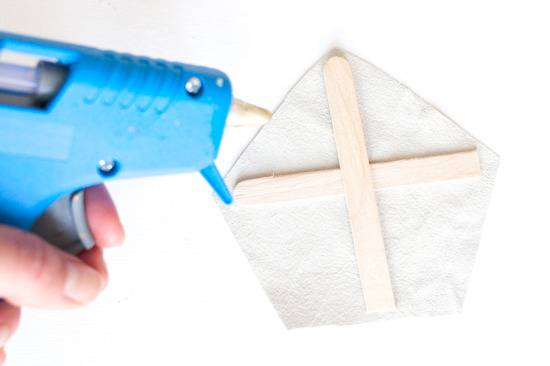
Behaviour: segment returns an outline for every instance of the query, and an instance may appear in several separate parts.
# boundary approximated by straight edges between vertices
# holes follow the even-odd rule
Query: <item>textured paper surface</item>
[[[353,72],[371,161],[382,161],[467,150],[478,148],[483,177],[457,181],[393,188],[378,192],[377,199],[398,313],[366,315],[356,264],[344,196],[338,196],[301,201],[253,206],[233,205],[222,209],[228,223],[279,315],[288,328],[336,324],[349,324],[384,318],[415,315],[422,316],[453,313],[460,311],[480,238],[482,226],[498,164],[497,155],[405,86],[366,61],[347,53]],[[287,95],[270,122],[262,129],[225,178],[231,187],[242,179],[338,167],[338,161],[322,76],[323,58],[306,73]]]

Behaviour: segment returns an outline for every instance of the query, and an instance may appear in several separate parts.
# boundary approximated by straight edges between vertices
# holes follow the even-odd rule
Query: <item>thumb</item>
[[[35,235],[11,227],[0,225],[0,297],[16,305],[50,308],[61,308],[72,307],[86,303],[94,299],[103,288],[105,284],[105,278],[97,271],[77,258],[61,251]]]

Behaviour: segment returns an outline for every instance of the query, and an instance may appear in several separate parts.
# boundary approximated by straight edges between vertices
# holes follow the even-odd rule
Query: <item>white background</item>
[[[209,189],[196,174],[115,183],[110,186],[127,229],[127,245],[108,254],[112,283],[94,304],[73,312],[25,310],[20,330],[7,348],[10,365],[82,365],[287,364],[386,364],[459,365],[475,363],[549,365],[550,273],[548,141],[550,129],[550,1],[307,1],[103,0],[0,0],[0,29],[220,68],[231,76],[236,96],[273,110],[306,69],[331,47],[340,46],[369,60],[414,89],[501,155],[501,167],[462,315],[408,319],[344,327],[328,327],[286,331],[268,301],[211,198]],[[243,134],[231,133],[225,139],[221,158],[226,168],[242,145]]]

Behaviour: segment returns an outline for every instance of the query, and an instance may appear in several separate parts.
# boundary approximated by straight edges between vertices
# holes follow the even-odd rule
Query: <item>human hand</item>
[[[0,300],[0,325],[0,365],[4,364],[5,356],[4,347],[7,341],[15,331],[18,325],[22,306],[45,308],[71,308],[88,303],[95,298],[106,285],[108,276],[102,252],[103,248],[120,245],[124,239],[124,232],[111,198],[102,184],[85,189],[86,214],[89,226],[96,243],[94,248],[81,254],[77,257],[64,252],[35,235],[9,226],[0,225]]]

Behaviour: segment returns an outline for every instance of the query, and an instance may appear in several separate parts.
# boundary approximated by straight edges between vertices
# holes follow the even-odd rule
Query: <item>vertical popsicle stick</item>
[[[395,304],[386,256],[374,187],[372,179],[363,128],[356,95],[351,68],[346,59],[339,56],[333,56],[324,65],[324,80],[338,156],[357,263],[364,298],[366,305],[367,313],[396,311]]]

